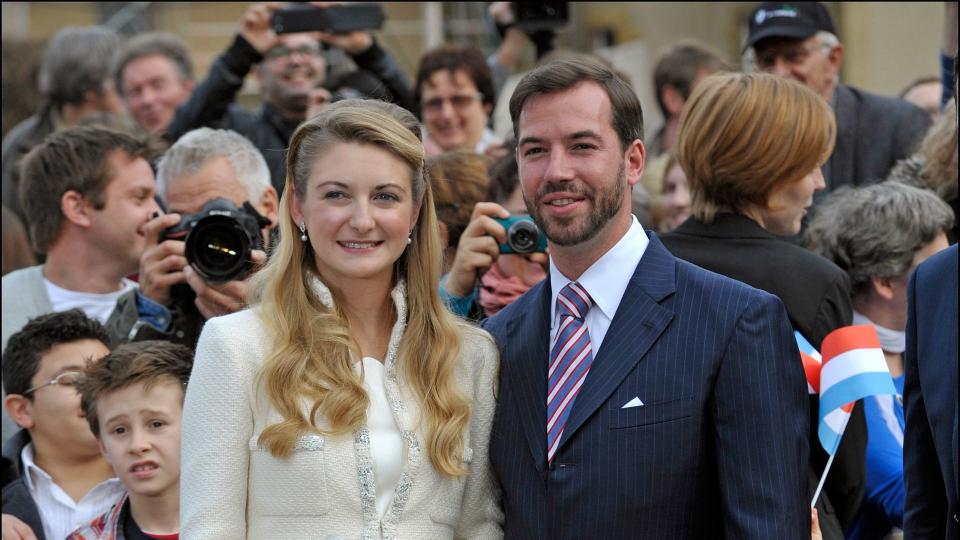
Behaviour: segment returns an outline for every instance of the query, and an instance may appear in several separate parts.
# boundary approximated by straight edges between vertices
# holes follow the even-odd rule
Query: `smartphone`
[[[321,31],[329,33],[344,33],[359,30],[370,30],[382,28],[385,18],[382,8],[379,3],[352,3],[322,8],[306,4],[297,4],[274,11],[272,17],[272,27],[277,34],[312,31]]]

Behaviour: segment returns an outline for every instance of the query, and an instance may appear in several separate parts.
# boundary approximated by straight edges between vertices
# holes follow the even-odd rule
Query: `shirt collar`
[[[23,447],[20,457],[22,466],[22,476],[25,484],[28,490],[32,495],[35,491],[35,487],[33,481],[33,473],[37,474],[39,478],[52,482],[52,478],[42,469],[37,466],[34,461],[34,451],[32,441]]]
[[[608,319],[612,320],[636,267],[650,241],[635,216],[631,216],[632,221],[628,230],[619,241],[588,268],[577,280],[590,296],[594,303]],[[550,262],[551,304],[551,326],[555,322],[557,314],[556,304],[559,293],[571,281],[558,270],[551,256]],[[624,268],[629,268],[630,272],[624,272]]]

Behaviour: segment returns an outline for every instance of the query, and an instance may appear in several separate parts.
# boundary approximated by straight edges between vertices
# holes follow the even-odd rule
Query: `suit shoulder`
[[[777,296],[734,279],[705,269],[681,259],[677,259],[677,294],[695,294],[705,300],[709,300],[713,306],[717,303],[734,303],[744,307],[754,302],[769,302],[782,303]]]
[[[18,269],[8,273],[2,277],[2,286],[4,291],[8,290],[9,287],[11,290],[23,284],[42,277],[42,267],[41,265]]]
[[[875,94],[855,87],[845,86],[856,98],[863,110],[878,112],[894,123],[898,121],[908,121],[926,125],[930,123],[929,116],[923,110],[909,102],[898,97]]]

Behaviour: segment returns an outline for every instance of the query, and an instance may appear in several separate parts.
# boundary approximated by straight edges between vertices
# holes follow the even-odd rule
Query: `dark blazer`
[[[491,463],[503,489],[506,539],[540,538],[748,538],[809,539],[810,530],[806,477],[808,458],[806,384],[786,314],[778,298],[674,258],[652,234],[650,242],[631,279],[587,377],[575,401],[551,466],[546,462],[546,396],[551,286],[547,278],[483,325],[497,340],[501,355],[500,390],[490,445]],[[636,397],[644,406],[622,408]]]
[[[925,112],[908,102],[899,98],[877,95],[846,85],[838,84],[835,90],[833,108],[836,116],[837,134],[835,149],[823,168],[826,187],[824,191],[814,194],[817,200],[830,191],[844,185],[865,185],[882,181],[896,162],[912,154],[930,126],[931,120]]]
[[[4,467],[10,469],[4,471],[4,475],[14,474],[15,478],[11,482],[4,485],[2,489],[2,513],[12,515],[30,526],[38,540],[44,540],[44,531],[38,507],[20,476],[21,470],[20,452],[31,441],[29,433],[25,430],[19,430],[3,446]]]
[[[775,295],[783,301],[793,327],[806,337],[818,350],[824,337],[834,329],[852,324],[849,278],[845,272],[828,260],[805,249],[776,237],[748,218],[740,215],[726,213],[717,215],[714,223],[708,224],[691,217],[674,231],[663,236],[663,242],[673,255],[704,268],[732,278]],[[824,539],[841,538],[856,516],[864,494],[865,474],[866,425],[862,403],[858,403],[852,414],[825,485],[826,497],[817,502]],[[810,398],[810,434],[811,482],[814,490],[829,457],[820,445],[817,433],[819,405],[816,395]]]
[[[954,245],[917,266],[910,279],[908,291],[909,305],[906,335],[904,396],[905,421],[904,444],[904,476],[906,489],[904,523],[905,539],[955,539],[960,537],[960,507],[958,475],[958,456],[960,449],[958,436],[958,246]]]

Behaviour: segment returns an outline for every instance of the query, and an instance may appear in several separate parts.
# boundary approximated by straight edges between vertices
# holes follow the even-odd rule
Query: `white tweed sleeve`
[[[246,537],[249,443],[254,428],[251,398],[262,344],[257,343],[259,322],[254,314],[248,310],[231,315],[212,319],[205,324],[197,347],[194,364],[185,397],[182,427],[180,497],[180,517],[181,539],[242,539]]]

